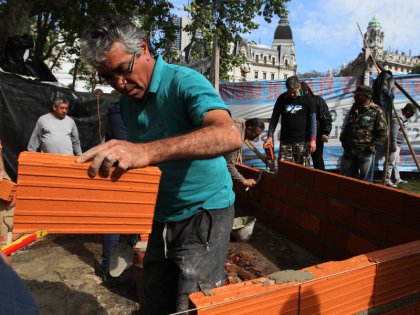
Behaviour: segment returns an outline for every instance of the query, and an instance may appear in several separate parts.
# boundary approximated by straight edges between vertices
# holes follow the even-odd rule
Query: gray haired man
[[[89,171],[90,176],[96,176],[99,172],[105,176],[112,174],[116,179],[128,169],[157,165],[162,172],[153,224],[144,259],[144,274],[143,281],[144,299],[140,314],[165,314],[188,311],[189,294],[222,285],[226,278],[224,267],[228,251],[229,238],[234,216],[232,182],[223,155],[241,147],[242,140],[226,106],[205,77],[191,69],[166,63],[161,56],[153,57],[144,32],[124,17],[108,17],[97,22],[86,31],[82,39],[82,52],[85,58],[97,71],[99,75],[122,94],[120,100],[121,114],[127,130],[127,141],[112,140],[93,148],[82,155],[77,162],[92,161]]]
[[[67,116],[69,106],[68,101],[60,98],[56,98],[53,103],[51,112],[39,117],[30,139],[28,146],[28,151],[41,152],[59,154],[80,156],[82,153],[77,127],[75,122],[72,118]]]

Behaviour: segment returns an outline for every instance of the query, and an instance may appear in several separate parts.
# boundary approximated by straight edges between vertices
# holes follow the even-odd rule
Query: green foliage
[[[241,35],[248,33],[258,28],[258,24],[254,20],[256,16],[262,16],[268,22],[272,21],[273,16],[280,16],[286,13],[285,3],[290,0],[194,0],[185,8],[190,14],[192,21],[190,25],[186,26],[185,30],[191,34],[195,43],[191,46],[193,56],[202,55],[209,58],[212,55],[211,50],[211,44],[216,33],[218,40],[218,45],[220,49],[220,79],[227,79],[227,72],[233,67],[240,64],[243,60],[243,56],[235,56],[230,53],[230,44]]]
[[[75,60],[75,65],[70,71],[70,75],[71,73],[75,79],[77,76],[77,79],[85,82],[85,86],[84,87],[88,90],[92,92],[94,91],[97,84],[99,83],[96,74],[96,72],[91,65],[86,62],[82,59],[79,58]]]
[[[61,58],[65,57],[74,62],[79,61],[80,49],[78,39],[86,27],[101,16],[120,14],[136,19],[149,35],[152,44],[160,52],[164,52],[164,48],[175,40],[175,29],[172,22],[172,16],[170,12],[173,6],[165,0],[53,0],[0,0],[0,27],[7,26],[7,30],[0,39],[0,48],[2,40],[7,40],[8,36],[19,35],[25,32],[31,33],[34,37],[35,44],[34,51],[41,59],[50,61],[51,68],[58,66]],[[13,33],[17,26],[11,24],[16,16],[30,17],[19,21],[19,32]]]
[[[415,64],[412,69],[411,72],[411,73],[416,74],[420,74],[420,64]]]

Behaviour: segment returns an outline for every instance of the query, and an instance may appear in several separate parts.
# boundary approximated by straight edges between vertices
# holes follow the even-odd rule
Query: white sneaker
[[[396,185],[407,184],[408,182],[404,180],[400,180],[396,182]]]
[[[398,186],[391,181],[386,181],[385,184],[387,186],[395,188]]]
[[[111,253],[109,267],[109,274],[113,277],[117,277],[121,275],[123,271],[129,267],[132,262],[133,252],[133,248],[129,244],[120,242],[112,248]]]

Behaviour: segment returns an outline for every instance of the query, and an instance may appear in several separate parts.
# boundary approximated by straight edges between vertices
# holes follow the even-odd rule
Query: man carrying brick
[[[145,31],[139,28],[126,17],[113,16],[102,19],[90,27],[83,35],[81,46],[84,57],[97,71],[99,76],[122,94],[120,98],[121,113],[127,129],[128,141],[112,140],[86,151],[77,161],[81,163],[91,160],[89,175],[93,177],[100,173],[104,176],[112,175],[116,179],[129,169],[157,165],[162,173],[152,229],[144,259],[144,275],[143,282],[144,300],[140,314],[165,314],[188,311],[189,294],[222,285],[226,278],[224,267],[228,251],[229,239],[234,217],[232,182],[223,155],[241,147],[242,143],[239,132],[226,106],[206,78],[191,69],[166,63],[161,56],[152,57]]]
[[[280,147],[279,154],[279,161],[289,161],[304,165],[309,166],[309,162],[310,154],[316,151],[316,117],[314,105],[312,98],[308,95],[304,95],[301,90],[301,84],[299,80],[295,75],[286,79],[286,85],[287,91],[279,96],[274,106],[272,115],[270,121],[267,138],[264,144],[273,145],[273,136],[281,115]]]

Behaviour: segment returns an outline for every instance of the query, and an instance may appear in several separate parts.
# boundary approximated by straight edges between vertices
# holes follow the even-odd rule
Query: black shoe
[[[120,279],[117,277],[112,277],[109,272],[107,272],[102,275],[102,284],[109,287],[114,287],[119,285],[120,283]]]

